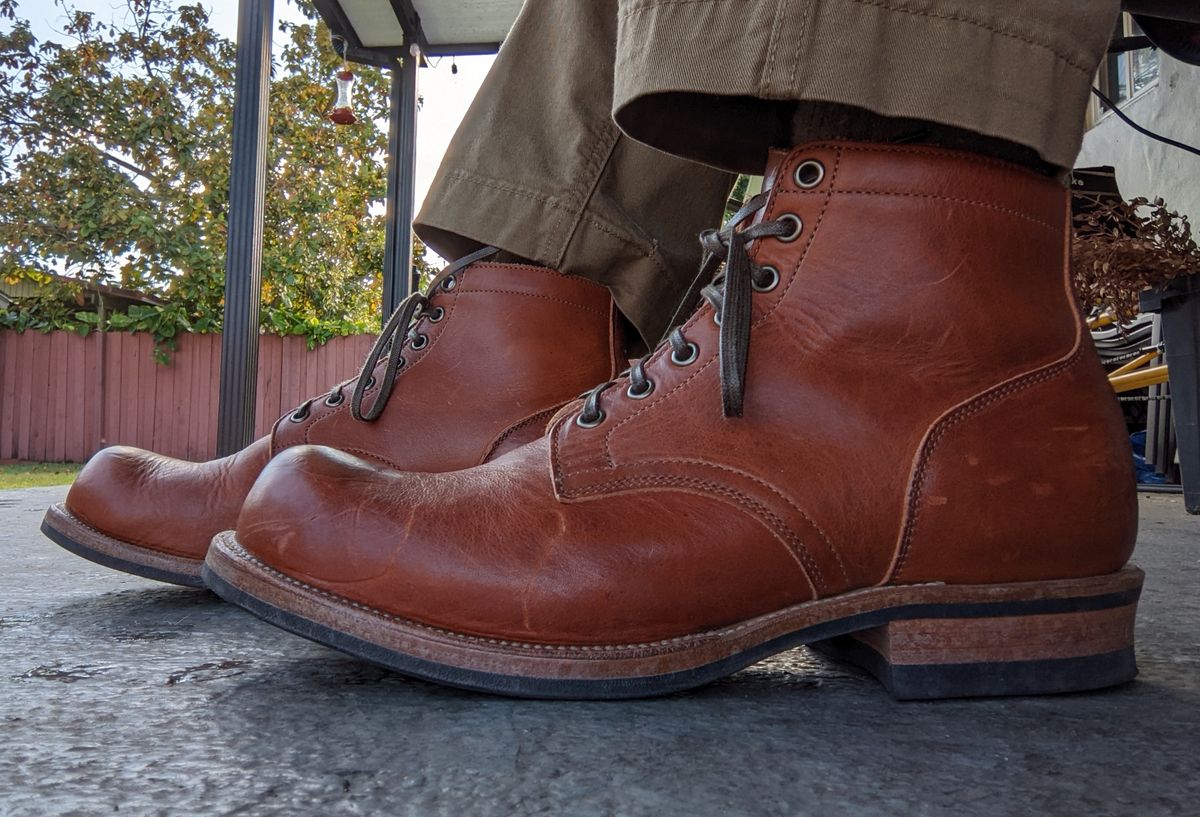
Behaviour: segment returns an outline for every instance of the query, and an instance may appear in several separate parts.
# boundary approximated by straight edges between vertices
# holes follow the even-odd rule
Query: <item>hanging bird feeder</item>
[[[337,125],[350,125],[358,122],[353,110],[353,88],[355,80],[353,72],[347,67],[343,67],[343,69],[335,74],[337,96],[333,107],[328,118]]]

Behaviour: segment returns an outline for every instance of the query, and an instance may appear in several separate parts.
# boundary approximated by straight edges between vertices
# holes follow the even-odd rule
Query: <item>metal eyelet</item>
[[[418,334],[410,341],[410,348],[416,351],[422,350],[428,345],[429,341],[428,336],[422,334]]]
[[[720,328],[722,322],[721,313],[715,309],[712,316],[713,323]]]
[[[583,413],[579,414],[576,418],[575,422],[580,428],[589,429],[597,427],[605,420],[606,416],[603,411],[598,411],[592,420],[585,420]]]
[[[770,278],[768,282],[764,284],[760,284],[752,280],[752,288],[756,291],[762,293],[770,292],[778,286],[780,280],[780,274],[777,268],[773,266],[765,265],[761,268],[762,272],[770,273]]]
[[[439,323],[445,316],[445,311],[443,307],[439,306],[432,310],[427,318],[430,323]]]
[[[687,343],[689,352],[687,357],[682,358],[677,356],[676,352],[673,348],[670,358],[671,362],[675,365],[680,366],[686,366],[695,362],[698,358],[699,354],[699,350],[697,345],[693,343]]]
[[[454,277],[450,277],[441,282],[441,288],[445,291],[450,291],[454,289],[457,285],[457,281]]]
[[[289,416],[289,420],[294,423],[300,423],[305,421],[309,417],[310,413],[308,407],[306,406],[297,409]]]
[[[806,160],[798,165],[794,173],[794,179],[797,185],[802,189],[811,189],[817,187],[823,180],[825,173],[824,165],[820,162],[816,160]]]
[[[786,243],[794,241],[801,235],[804,226],[802,219],[797,215],[792,213],[788,213],[780,216],[776,221],[785,222],[790,222],[794,225],[793,229],[790,233],[775,237],[780,241]]]
[[[655,386],[652,380],[647,380],[644,388],[640,391],[635,391],[632,383],[628,388],[626,393],[629,398],[636,400],[644,399],[652,394],[655,389]]]
[[[337,392],[333,392],[328,395],[324,402],[326,406],[333,407],[341,405],[344,401],[344,395],[339,391]]]
[[[376,383],[376,378],[372,375],[367,381],[364,388],[364,391],[372,389]]]

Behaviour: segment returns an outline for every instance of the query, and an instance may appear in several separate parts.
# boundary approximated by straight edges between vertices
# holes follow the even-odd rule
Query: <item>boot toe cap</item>
[[[376,556],[360,530],[354,537],[346,534],[369,516],[357,497],[381,478],[381,468],[350,454],[322,446],[302,445],[288,448],[273,459],[259,477],[242,506],[235,531],[241,547],[265,564],[285,573],[322,584],[352,582],[370,578],[379,572]]]
[[[245,492],[268,457],[269,442],[262,440],[234,456],[205,463],[192,463],[125,446],[104,448],[89,460],[71,487],[65,501],[66,509],[75,517],[104,534],[127,543],[191,558],[202,558],[214,533],[232,526]]]

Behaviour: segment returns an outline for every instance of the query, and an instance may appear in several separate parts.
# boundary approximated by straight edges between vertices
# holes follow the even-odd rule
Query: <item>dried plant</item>
[[[1200,249],[1193,239],[1188,218],[1167,209],[1162,199],[1135,198],[1129,201],[1099,202],[1087,213],[1077,213],[1074,219],[1073,257],[1072,268],[1075,290],[1085,314],[1097,308],[1111,311],[1122,323],[1138,315],[1139,294],[1143,289],[1160,286],[1178,277],[1200,272]]]

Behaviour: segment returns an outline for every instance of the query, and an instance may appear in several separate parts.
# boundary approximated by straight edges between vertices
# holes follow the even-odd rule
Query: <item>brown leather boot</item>
[[[308,401],[276,422],[272,433],[238,454],[211,462],[190,463],[127,447],[107,448],[91,459],[71,488],[65,502],[49,509],[42,530],[56,543],[88,559],[137,575],[185,585],[202,586],[200,571],[211,537],[233,526],[245,495],[269,459],[294,446],[317,443],[348,451],[378,466],[422,472],[457,470],[485,462],[541,435],[557,408],[625,364],[615,333],[610,295],[603,286],[537,266],[469,262],[473,256],[446,269],[430,286],[429,294],[412,296],[393,316],[358,378]],[[383,358],[392,342],[402,353]]]
[[[1116,684],[1134,676],[1132,623],[1143,574],[1126,564],[1135,539],[1136,503],[1130,454],[1119,410],[1084,330],[1067,280],[1067,192],[1053,180],[977,156],[919,147],[820,142],[774,156],[753,223],[704,238],[726,267],[693,316],[647,359],[558,414],[545,438],[477,468],[430,477],[394,472],[329,449],[301,446],[276,459],[252,489],[235,532],[218,535],[207,557],[205,578],[218,593],[282,627],[409,674],[460,687],[525,696],[605,698],[665,693],[702,684],[797,644],[817,642],[856,657],[901,698],[1061,692]]]

